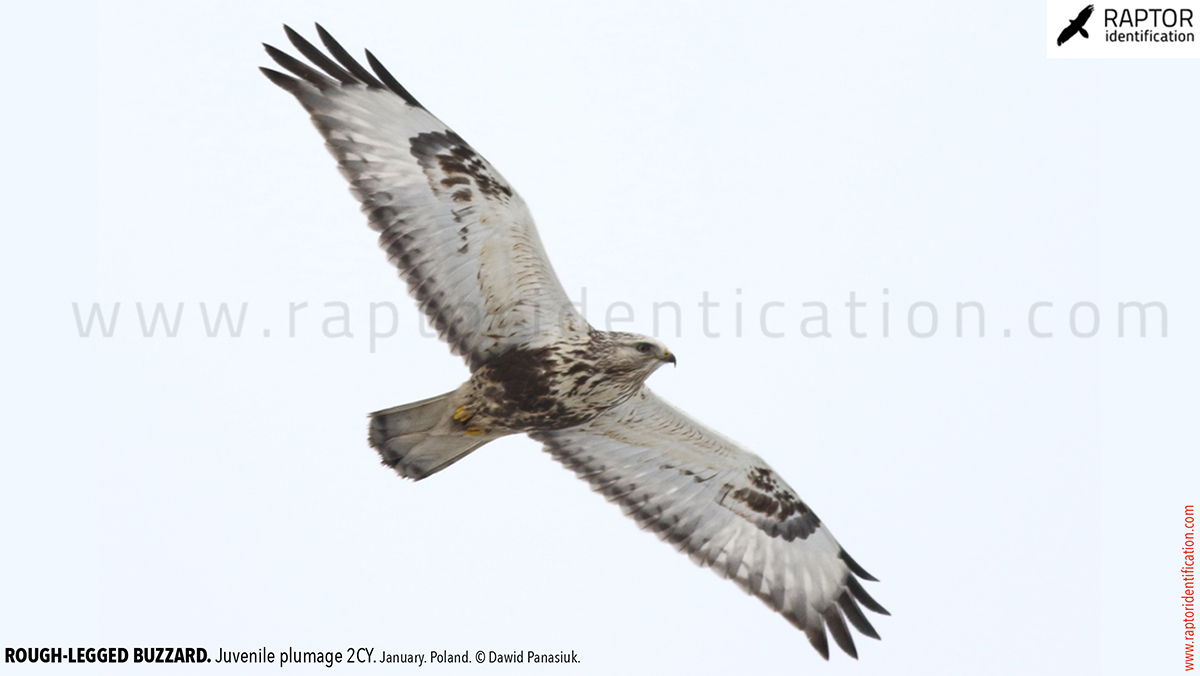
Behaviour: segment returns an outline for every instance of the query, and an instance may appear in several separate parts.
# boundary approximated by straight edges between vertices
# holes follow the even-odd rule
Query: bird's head
[[[607,334],[611,340],[609,359],[612,365],[629,372],[643,374],[643,378],[647,377],[658,368],[667,363],[676,364],[676,357],[662,342],[654,338],[637,334],[616,332]]]

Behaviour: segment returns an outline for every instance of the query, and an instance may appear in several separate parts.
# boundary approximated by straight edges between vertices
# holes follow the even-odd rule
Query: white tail
[[[455,391],[436,397],[370,413],[369,443],[380,453],[383,463],[393,468],[404,477],[420,480],[445,468],[481,446],[504,435],[496,433],[468,436],[452,418],[451,404]]]

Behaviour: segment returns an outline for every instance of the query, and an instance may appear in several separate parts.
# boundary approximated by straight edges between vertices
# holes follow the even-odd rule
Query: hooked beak
[[[677,363],[675,355],[669,351],[666,351],[660,359],[665,362],[673,365],[677,365]]]

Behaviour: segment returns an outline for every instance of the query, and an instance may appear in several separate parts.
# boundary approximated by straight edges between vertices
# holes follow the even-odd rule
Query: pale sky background
[[[3,259],[6,441],[1,466],[0,646],[199,646],[232,650],[576,651],[584,662],[570,673],[1155,674],[1182,671],[1183,505],[1196,502],[1198,162],[1197,61],[1047,61],[1044,3],[358,3],[114,3],[54,6],[9,19],[6,89],[10,197]],[[858,638],[859,662],[836,651],[827,665],[782,617],[642,531],[523,436],[494,443],[426,482],[407,482],[381,466],[365,440],[367,412],[449,391],[469,375],[458,359],[418,330],[417,314],[301,108],[259,74],[265,41],[284,48],[283,22],[312,37],[315,19],[358,56],[369,47],[413,94],[493,162],[529,203],[557,271],[573,298],[586,286],[588,319],[603,329],[607,307],[634,320],[613,328],[653,332],[653,303],[676,302],[683,312],[679,337],[666,312],[660,333],[680,362],[650,379],[657,392],[769,460],[878,582],[866,587],[894,615],[871,618],[884,640]],[[141,336],[136,303],[184,307],[177,338]],[[200,306],[248,304],[241,337],[206,337]],[[121,303],[112,337],[80,337],[72,308]],[[1152,311],[1147,338],[1137,337],[1136,310],[1118,338],[1118,302],[1161,302],[1169,311],[1167,338]],[[401,328],[370,351],[369,305],[396,303]],[[913,303],[932,303],[940,321],[932,338],[914,338],[907,323]],[[804,337],[805,302],[827,304],[831,338]],[[1100,324],[1092,338],[1072,335],[1071,307],[1094,303]],[[321,335],[338,302],[349,308],[350,339]],[[985,337],[968,309],[964,338],[955,336],[956,302],[985,307]],[[852,291],[863,303],[852,338],[846,304]],[[1091,305],[1075,310],[1075,332],[1091,330]],[[288,303],[304,303],[293,338],[288,338]],[[566,672],[568,667],[517,665],[508,672]],[[764,337],[757,318],[768,302],[768,328],[784,337]],[[712,307],[706,338],[699,304],[708,292]],[[916,331],[929,327],[928,306],[916,307]],[[882,302],[889,303],[890,337],[882,337]]]

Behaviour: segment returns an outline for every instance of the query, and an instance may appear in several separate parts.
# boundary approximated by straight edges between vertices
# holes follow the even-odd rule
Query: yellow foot
[[[458,408],[453,415],[453,419],[456,421],[464,422],[470,419],[473,415],[473,413],[469,411],[465,405]]]
[[[465,434],[469,436],[480,436],[484,434],[485,430],[475,427],[469,427],[465,430]]]

